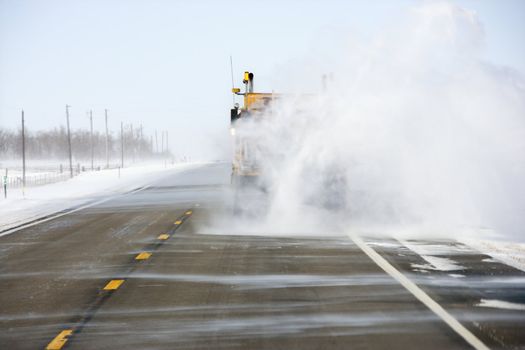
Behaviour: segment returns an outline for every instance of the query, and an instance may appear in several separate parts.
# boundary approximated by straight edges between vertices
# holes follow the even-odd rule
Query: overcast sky
[[[87,111],[93,108],[96,128],[103,131],[103,109],[109,109],[110,129],[117,131],[121,121],[135,125],[144,124],[147,133],[157,130],[169,130],[171,150],[179,155],[221,157],[213,152],[226,138],[229,121],[229,109],[232,103],[230,65],[229,57],[233,54],[236,84],[240,85],[243,70],[256,72],[256,89],[268,91],[279,88],[278,69],[300,57],[316,54],[316,50],[328,47],[319,43],[351,35],[365,41],[403,16],[409,7],[420,2],[407,0],[343,1],[211,1],[131,0],[0,0],[0,127],[18,128],[21,109],[25,109],[28,128],[32,130],[56,127],[65,124],[64,107],[66,103],[71,105],[72,128],[88,128]],[[484,1],[464,0],[453,2],[476,12],[486,31],[483,59],[525,72],[525,0]]]

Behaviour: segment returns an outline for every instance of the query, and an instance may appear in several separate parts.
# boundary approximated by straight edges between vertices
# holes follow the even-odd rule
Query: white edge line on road
[[[348,233],[349,238],[383,270],[396,280],[407,290],[439,317],[460,336],[474,348],[480,350],[488,350],[489,348],[485,344],[466,328],[442,307],[420,288],[394,267],[378,253],[364,242],[360,237]]]
[[[118,194],[80,207],[58,214],[46,217],[46,218],[22,225],[12,229],[8,229],[8,230],[0,234],[0,238],[11,234],[23,229],[27,228],[49,221],[66,215],[71,214],[84,209],[106,202],[115,198],[122,195],[130,194],[134,194],[141,191],[146,189],[152,185],[149,184],[131,192],[122,194]]]

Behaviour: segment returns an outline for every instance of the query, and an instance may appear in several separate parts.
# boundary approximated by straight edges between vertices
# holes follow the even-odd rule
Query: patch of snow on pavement
[[[421,242],[417,242],[400,241],[403,245],[423,258],[428,264],[423,265],[417,264],[412,264],[412,268],[418,269],[444,271],[454,271],[463,270],[467,269],[451,259],[447,258],[434,256],[438,251],[440,255],[449,255],[457,251],[465,252],[465,248],[447,244],[445,245],[428,244]]]
[[[465,268],[454,261],[450,259],[425,255],[420,255],[423,259],[429,263],[424,265],[416,264],[412,264],[413,268],[423,269],[427,269],[441,271],[451,271],[464,270]]]
[[[514,303],[500,300],[492,299],[481,299],[480,303],[479,303],[475,306],[481,307],[485,307],[502,309],[515,310],[525,310],[525,304]]]

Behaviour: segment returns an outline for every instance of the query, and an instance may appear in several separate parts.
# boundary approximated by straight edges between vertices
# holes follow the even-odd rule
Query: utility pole
[[[70,130],[69,115],[69,108],[70,106],[66,104],[66,117],[67,125],[68,145],[69,161],[70,173],[70,177],[73,178],[73,172],[72,157],[71,138]]]
[[[91,152],[91,169],[93,172],[94,168],[94,149],[93,130],[93,123],[92,110],[90,110],[90,134]]]
[[[143,142],[143,127],[141,123],[140,127],[139,140],[139,156],[141,160],[143,157],[142,140]]]
[[[161,153],[164,153],[164,131],[165,130],[161,131]]]
[[[7,197],[7,191],[8,175],[8,168],[6,168],[5,171],[5,175],[3,179],[4,195],[5,200]]]
[[[123,169],[124,165],[124,135],[123,122],[121,122],[121,166]]]
[[[131,136],[131,147],[132,161],[134,164],[135,160],[135,154],[136,150],[135,139],[133,129],[133,125],[131,122],[130,126]]]
[[[158,153],[158,143],[157,130],[155,130],[155,153]]]
[[[105,127],[106,137],[105,141],[106,155],[106,168],[109,168],[109,143],[108,124],[108,118],[107,109],[105,109]]]
[[[22,182],[24,188],[26,184],[26,166],[25,147],[25,127],[24,112],[22,109],[21,115],[22,129],[21,133],[22,139],[22,159],[23,167]]]

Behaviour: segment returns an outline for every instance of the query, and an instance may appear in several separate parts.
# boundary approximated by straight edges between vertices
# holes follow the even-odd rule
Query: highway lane
[[[139,192],[120,196],[94,207],[88,208],[11,234],[0,239],[0,274],[1,278],[0,299],[0,344],[15,349],[28,349],[43,348],[58,329],[81,316],[108,277],[121,273],[129,267],[130,256],[150,244],[152,238],[172,227],[174,220],[184,212],[190,199],[185,194],[186,190],[178,190],[179,196],[172,200],[166,191],[152,187],[147,194]],[[203,185],[204,177],[199,178],[199,173],[189,171],[166,178],[168,186]],[[214,178],[223,181],[225,169],[220,167],[200,172],[206,175],[208,185]],[[198,191],[193,191],[192,200],[199,199]],[[210,191],[200,193],[209,201]]]
[[[328,236],[321,232],[319,237],[276,237],[232,234],[225,226],[221,235],[202,234],[216,216],[228,217],[227,188],[229,170],[227,166],[216,164],[169,176],[136,193],[124,195],[92,207],[22,230],[0,239],[0,316],[0,345],[10,349],[43,349],[56,337],[55,346],[71,349],[108,349],[117,347],[155,349],[251,349],[281,348],[286,349],[421,349],[457,349],[470,348],[465,340],[377,265],[347,235]],[[478,307],[479,301],[498,299],[521,303],[525,300],[524,274],[453,242],[426,242],[437,246],[464,269],[453,273],[431,270],[423,258],[396,240],[375,237],[364,240],[391,264],[414,282],[449,312],[480,340],[492,348],[517,348],[525,345],[521,330],[525,328],[524,311]],[[110,281],[123,281],[115,290],[104,290]]]

